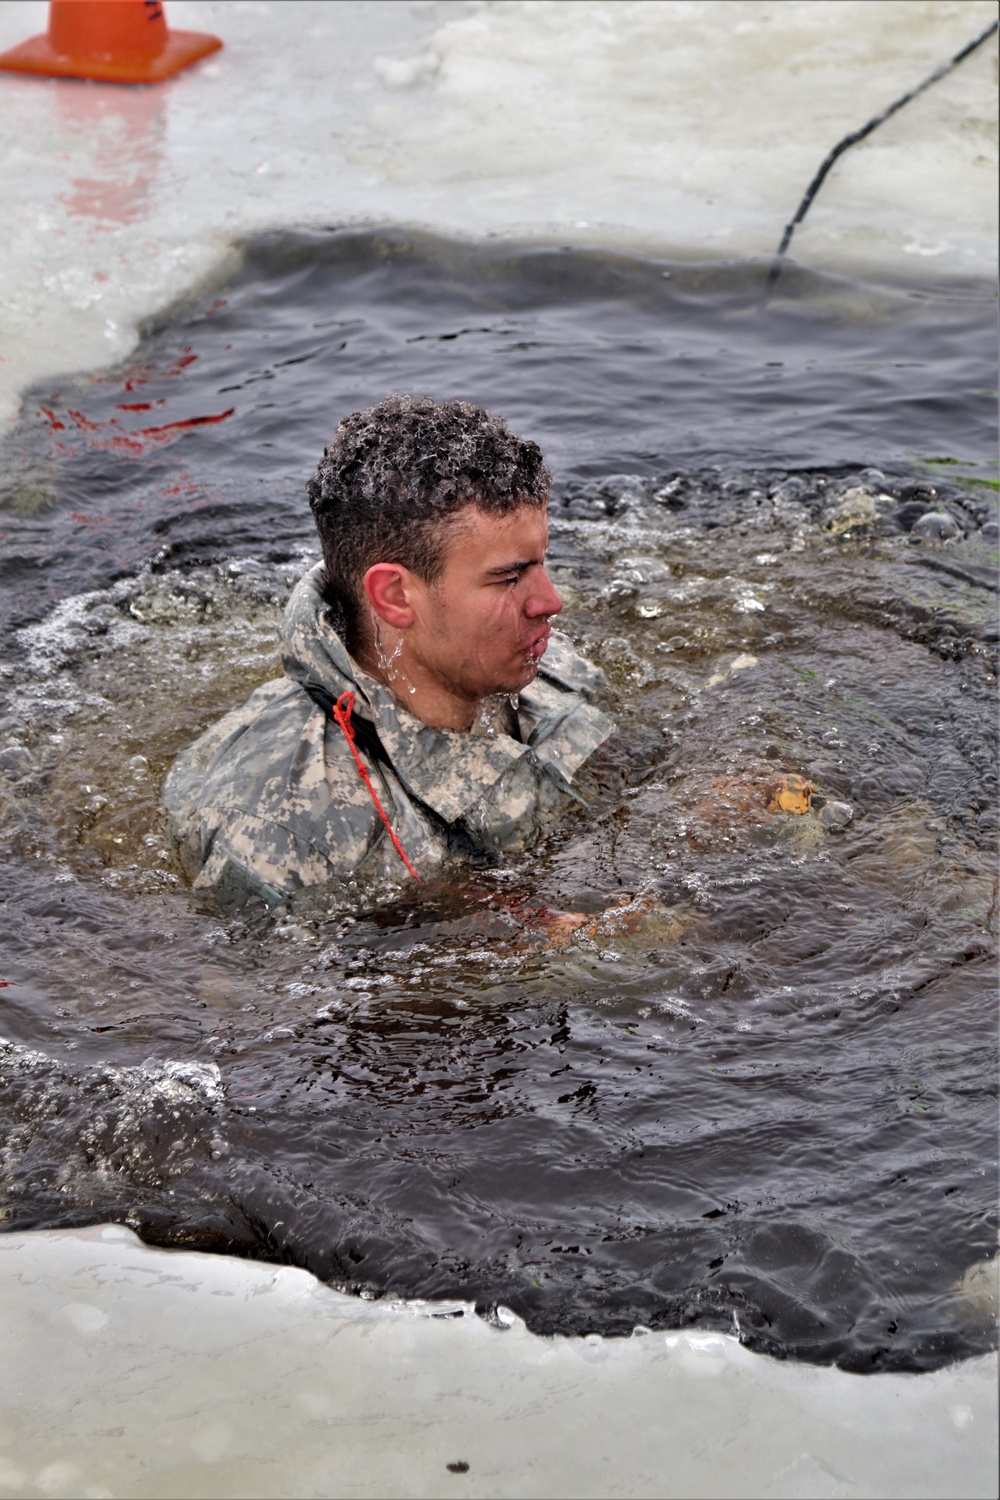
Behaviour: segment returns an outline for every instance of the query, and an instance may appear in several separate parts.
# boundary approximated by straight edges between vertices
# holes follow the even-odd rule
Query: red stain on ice
[[[136,436],[160,440],[178,431],[205,425],[217,423],[225,420],[235,413],[235,407],[231,407],[220,414],[198,416],[158,426],[140,430]]]
[[[70,408],[67,413],[74,423],[81,429],[93,431],[98,431],[100,425],[93,422],[83,414]]]
[[[140,454],[148,451],[151,444],[169,442],[186,430],[219,423],[226,420],[235,413],[236,407],[231,407],[220,413],[199,415],[127,433],[110,434],[91,440],[90,447],[130,454]],[[71,409],[66,413],[80,431],[97,434],[119,425],[120,419],[114,415],[102,422],[94,422],[81,412]],[[52,409],[44,407],[38,409],[38,415],[46,418],[53,431],[64,431],[67,425],[60,420]],[[162,399],[155,402],[143,402],[118,405],[117,409],[124,411],[147,411],[162,403]]]

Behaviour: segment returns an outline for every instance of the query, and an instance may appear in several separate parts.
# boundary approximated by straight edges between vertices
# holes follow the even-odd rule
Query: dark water
[[[256,242],[238,279],[151,330],[129,366],[35,390],[5,447],[2,531],[5,657],[0,725],[3,933],[0,1094],[6,1228],[124,1219],[150,1240],[291,1261],[368,1295],[460,1296],[513,1307],[538,1331],[625,1333],[637,1325],[735,1327],[753,1348],[865,1370],[928,1368],[990,1346],[993,1332],[976,1265],[996,1253],[995,780],[996,519],[994,305],[986,291],[872,290],[798,274],[765,320],[752,314],[759,269],[663,267],[573,251],[460,247],[391,234],[333,234]],[[630,786],[597,816],[578,815],[521,862],[374,914],[307,908],[224,920],[180,883],[158,809],[161,778],[178,748],[275,670],[273,628],[290,586],[314,554],[302,484],[339,415],[396,388],[486,401],[543,444],[557,478],[552,553],[569,635],[606,670],[612,703],[636,751]],[[767,812],[765,787],[781,772],[810,776],[820,792],[805,816]],[[562,947],[546,940],[545,911],[592,914]]]

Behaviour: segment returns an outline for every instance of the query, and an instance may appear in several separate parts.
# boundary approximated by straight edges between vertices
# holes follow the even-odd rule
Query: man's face
[[[432,585],[410,576],[414,622],[406,632],[406,655],[453,695],[471,702],[496,693],[516,693],[534,679],[550,635],[549,618],[561,611],[562,601],[543,567],[548,541],[547,506],[524,505],[504,516],[488,515],[473,504],[446,523],[444,571]]]

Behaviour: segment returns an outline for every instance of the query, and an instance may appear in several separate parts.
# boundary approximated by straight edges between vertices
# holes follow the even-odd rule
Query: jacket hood
[[[282,645],[282,665],[286,675],[307,690],[319,689],[336,699],[346,690],[368,699],[360,680],[364,676],[352,659],[329,617],[327,605],[322,593],[325,577],[323,564],[319,563],[309,570],[296,584],[285,610],[279,632]]]

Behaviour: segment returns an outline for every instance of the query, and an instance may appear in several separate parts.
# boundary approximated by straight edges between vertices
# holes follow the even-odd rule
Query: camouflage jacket
[[[281,628],[284,677],[261,687],[180,755],[166,782],[165,800],[185,868],[194,885],[238,906],[254,893],[272,904],[302,889],[335,880],[396,881],[408,879],[328,704],[346,691],[354,693],[359,750],[398,838],[419,875],[428,876],[456,855],[487,857],[522,848],[573,799],[572,778],[613,729],[613,721],[587,701],[601,675],[554,633],[537,678],[515,701],[520,739],[506,733],[458,733],[428,727],[406,711],[387,688],[358,668],[334,629],[321,593],[321,564],[300,580],[287,606]]]

